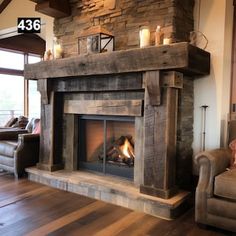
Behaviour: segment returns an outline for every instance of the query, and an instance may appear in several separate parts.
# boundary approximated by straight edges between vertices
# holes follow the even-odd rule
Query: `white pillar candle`
[[[140,42],[140,46],[141,48],[144,47],[150,46],[150,31],[148,27],[141,27],[139,32]]]
[[[54,47],[54,58],[57,59],[62,58],[62,48],[60,44],[55,44]]]
[[[166,45],[172,44],[170,43],[172,42],[171,38],[164,38],[163,40],[163,44]]]

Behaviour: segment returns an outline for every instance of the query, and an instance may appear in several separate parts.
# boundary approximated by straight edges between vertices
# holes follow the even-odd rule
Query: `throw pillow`
[[[37,125],[36,123],[34,130],[33,128],[32,134],[40,134],[40,122],[41,121],[37,122]]]
[[[19,117],[16,123],[10,127],[18,128],[22,128],[23,130],[26,126],[28,122],[28,118],[23,116],[19,116]]]
[[[10,118],[4,126],[5,127],[10,127],[16,123],[18,119],[14,117]]]
[[[230,142],[229,146],[232,151],[232,156],[230,169],[232,169],[236,168],[236,139],[234,139],[234,140]]]
[[[25,128],[29,133],[32,133],[33,129],[33,125],[34,119],[33,117],[28,123]]]

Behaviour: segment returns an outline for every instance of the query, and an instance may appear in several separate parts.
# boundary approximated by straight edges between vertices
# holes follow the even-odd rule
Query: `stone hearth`
[[[173,197],[169,199],[165,199],[154,197],[140,193],[139,189],[136,187],[129,181],[122,179],[109,176],[109,177],[81,171],[71,172],[72,171],[61,170],[53,172],[49,172],[32,167],[27,169],[29,180],[41,183],[56,188],[75,193],[121,206],[125,207],[169,220],[175,218],[186,209],[189,207],[189,192],[185,191],[181,191]]]
[[[178,116],[179,111],[178,102],[185,79],[191,80],[196,76],[209,74],[210,54],[185,42],[162,46],[128,50],[109,53],[86,55],[28,65],[25,69],[25,79],[38,79],[38,88],[41,94],[41,119],[42,129],[40,143],[40,160],[37,166],[38,170],[53,171],[64,169],[72,173],[78,169],[78,116],[83,115],[117,116],[134,117],[135,123],[135,152],[134,183],[130,184],[137,190],[140,190],[142,198],[145,194],[154,196],[162,204],[158,199],[175,197],[178,192],[178,187],[176,183],[176,159],[177,123],[181,122]],[[29,170],[31,179],[47,182],[47,178],[54,178],[59,175],[49,174],[45,177],[45,172],[37,172]],[[178,209],[179,205],[184,205],[181,199],[181,204],[173,204],[173,207],[167,207],[170,215],[159,212],[159,216],[170,218],[174,208]],[[121,185],[121,189],[114,192],[125,192],[125,185]],[[78,173],[78,182],[84,178]],[[105,191],[113,194],[113,190]],[[59,171],[60,175],[67,172]],[[108,196],[107,201],[113,201]],[[183,200],[187,195],[182,195]],[[112,178],[108,177],[112,183]]]

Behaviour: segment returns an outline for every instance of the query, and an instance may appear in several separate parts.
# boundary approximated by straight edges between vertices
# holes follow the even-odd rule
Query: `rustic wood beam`
[[[71,114],[79,114],[100,115],[109,115],[128,116],[142,116],[143,104],[142,100],[87,100],[83,101],[77,100],[66,100],[64,103],[64,113]]]
[[[168,69],[177,70],[186,74],[197,76],[209,74],[210,70],[210,54],[203,50],[193,46],[186,42],[179,43],[168,45],[164,45],[157,47],[156,46],[144,48],[140,48],[110,52],[98,54],[88,54],[75,57],[41,62],[35,64],[25,65],[25,79],[51,78],[55,78],[71,76],[97,75],[118,74],[123,73],[138,72],[158,70],[166,70]]]
[[[160,75],[161,77],[161,86],[164,87],[170,87],[182,89],[183,87],[183,74],[179,72],[175,71],[162,71]]]
[[[166,86],[162,88],[161,104],[157,106],[151,104],[150,94],[149,93],[146,80],[150,80],[150,75],[147,71],[144,76],[145,92],[144,121],[143,130],[144,139],[143,150],[143,162],[144,176],[143,183],[140,187],[140,191],[143,193],[164,198],[169,198],[174,195],[177,191],[175,184],[175,173],[176,165],[175,161],[176,145],[177,119],[177,112],[178,92],[179,88],[172,87],[173,82],[169,83],[170,87]],[[171,81],[175,81],[176,73],[170,71],[161,78],[162,80]],[[157,94],[160,91],[155,90]]]
[[[8,5],[12,0],[3,0],[1,4],[0,5],[0,15],[3,11]]]
[[[41,100],[42,104],[49,104],[50,100],[51,86],[50,82],[48,81],[50,80],[39,79],[37,85],[38,91],[40,92],[41,96]]]
[[[57,18],[69,16],[71,12],[70,7],[68,0],[49,0],[47,1],[38,1],[35,7],[35,11],[39,12],[52,17]]]
[[[161,97],[160,80],[160,72],[158,71],[150,71],[145,73],[145,78],[144,80],[146,84],[147,94],[148,94],[146,104],[154,106],[160,105],[161,103]]]

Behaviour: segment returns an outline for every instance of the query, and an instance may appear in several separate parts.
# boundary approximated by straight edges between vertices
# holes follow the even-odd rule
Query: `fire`
[[[128,157],[126,158],[131,158],[131,155],[134,156],[133,149],[133,148],[130,144],[130,143],[126,137],[124,144],[121,146],[120,147],[121,150],[124,156]]]
[[[126,165],[130,167],[134,166],[134,161],[135,157],[134,152],[134,142],[132,138],[132,136],[128,135],[126,136],[121,136],[116,140],[109,145],[106,152],[106,161],[113,164],[124,165]],[[99,159],[102,160],[103,160],[103,154],[102,152],[100,156],[99,154]]]

